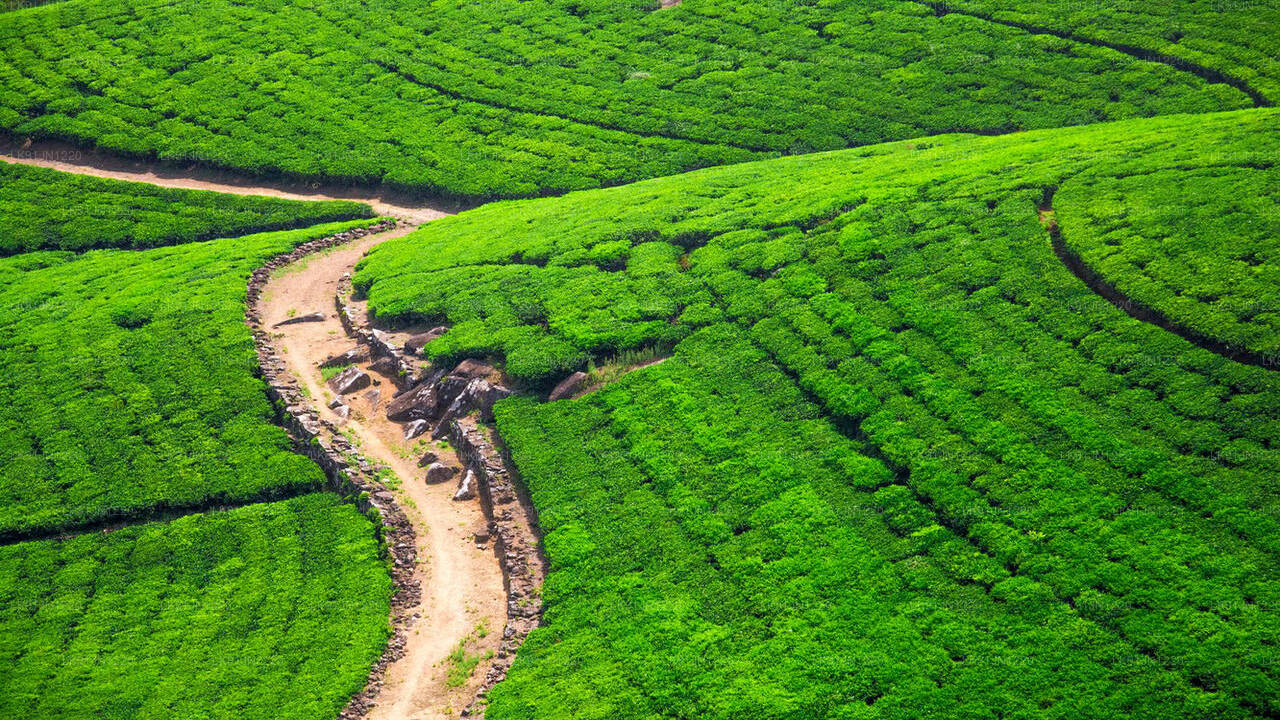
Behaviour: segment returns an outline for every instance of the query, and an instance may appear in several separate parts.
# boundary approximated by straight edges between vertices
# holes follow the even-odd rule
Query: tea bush
[[[1055,207],[1065,229],[1062,241],[1090,267],[1135,302],[1155,310],[1182,327],[1206,337],[1280,361],[1280,250],[1274,238],[1280,219],[1280,172],[1273,166],[1213,166],[1211,157],[1202,168],[1169,170],[1116,178],[1107,177],[1067,183],[1056,196]]]

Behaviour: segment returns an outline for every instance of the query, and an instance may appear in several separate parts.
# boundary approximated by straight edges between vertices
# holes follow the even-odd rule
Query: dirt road
[[[479,501],[454,501],[455,482],[427,485],[417,461],[426,450],[437,452],[443,462],[458,464],[450,451],[426,440],[403,441],[403,427],[386,419],[383,409],[395,390],[389,379],[370,373],[378,383],[379,405],[375,411],[365,389],[347,396],[352,415],[344,427],[369,461],[387,466],[398,478],[397,500],[416,527],[423,594],[418,621],[409,629],[405,656],[388,668],[384,687],[369,717],[382,720],[455,718],[467,706],[486,670],[485,654],[498,649],[506,616],[505,595],[501,571],[492,549],[480,549],[472,539],[472,531],[484,521]],[[327,406],[335,396],[326,386],[318,365],[326,358],[354,347],[334,313],[334,296],[340,280],[372,246],[411,231],[408,225],[311,256],[277,273],[265,289],[262,304],[266,327],[288,318],[322,311],[324,321],[293,324],[273,330],[273,339],[289,367],[306,388],[322,416],[337,423],[339,416]],[[449,657],[463,644],[463,656],[483,658],[469,675],[454,669],[458,664]]]

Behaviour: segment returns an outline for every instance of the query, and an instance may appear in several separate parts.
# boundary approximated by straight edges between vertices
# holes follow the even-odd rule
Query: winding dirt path
[[[501,569],[493,550],[476,545],[472,532],[486,523],[479,501],[454,501],[455,482],[427,485],[417,461],[425,451],[435,451],[446,464],[459,465],[451,451],[423,438],[405,442],[401,425],[387,420],[383,409],[396,389],[390,379],[370,371],[380,398],[375,409],[367,388],[345,396],[352,412],[343,429],[366,458],[393,471],[399,482],[391,481],[398,502],[416,528],[422,598],[414,623],[408,630],[404,656],[390,665],[370,718],[390,720],[455,718],[470,702],[485,675],[487,663],[483,658],[472,672],[450,682],[451,654],[463,643],[466,654],[474,657],[497,651],[506,619],[506,597]],[[372,246],[410,232],[414,226],[406,224],[390,231],[361,238],[347,245],[314,254],[278,272],[265,287],[261,306],[266,327],[288,318],[320,311],[325,320],[288,325],[270,331],[275,345],[323,418],[342,425],[343,419],[327,406],[334,397],[317,365],[325,359],[355,346],[345,333],[333,307],[340,280]]]
[[[303,201],[347,200],[368,203],[378,215],[392,216],[415,225],[460,211],[465,205],[441,201],[428,201],[381,187],[295,181],[272,182],[260,179],[247,179],[241,174],[190,164],[185,166],[148,160],[139,160],[83,149],[67,143],[52,140],[22,141],[0,136],[0,162],[35,166],[96,177],[149,184],[168,188],[213,191],[238,195],[256,195]]]

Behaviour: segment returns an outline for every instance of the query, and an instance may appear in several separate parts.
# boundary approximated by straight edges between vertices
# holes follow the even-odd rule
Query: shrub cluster
[[[108,534],[92,533],[61,540],[27,542],[0,547],[0,693],[0,716],[55,718],[331,718],[363,684],[366,671],[385,645],[391,584],[366,518],[332,494],[316,494],[285,501],[184,517],[169,523],[134,525]]]
[[[171,189],[60,172],[37,167],[0,163],[0,256],[38,250],[82,251],[99,248],[140,249],[265,231],[291,229],[326,222],[372,217],[373,213],[366,204],[345,201],[309,202],[254,196],[236,196],[204,191]]]
[[[430,7],[398,0],[331,3],[132,2],[56,3],[0,17],[0,130],[66,139],[115,151],[269,174],[371,181],[459,196],[516,196],[607,185],[777,154],[795,154],[954,131],[1003,132],[1174,113],[1234,109],[1254,104],[1245,93],[1163,63],[964,15],[936,13],[923,3],[886,0],[823,2],[706,0],[656,12],[653,1],[510,0]],[[1272,39],[1250,23],[1216,55],[1256,56]],[[1136,26],[1153,36],[1170,26],[1171,17],[1154,11]],[[1217,25],[1231,29],[1251,8],[1224,11]],[[1188,47],[1209,31],[1197,23],[1184,30]],[[1174,19],[1195,12],[1188,0],[1170,9]],[[1280,76],[1271,64],[1261,63],[1257,73]],[[278,38],[306,39],[282,47]]]
[[[1267,717],[1278,712],[1275,559],[1280,548],[1280,374],[1236,363],[1129,315],[1097,295],[1055,255],[1040,207],[1053,187],[1093,187],[1206,162],[1245,171],[1280,153],[1280,112],[1252,112],[1167,118],[993,138],[951,137],[714,169],[607,190],[485,208],[433,224],[373,252],[356,277],[378,314],[456,322],[428,353],[505,355],[512,373],[533,384],[619,348],[677,342],[673,359],[580,402],[499,405],[498,423],[537,503],[552,564],[545,629],[535,634],[493,699],[490,717]],[[539,362],[517,363],[520,336],[536,341]],[[1260,268],[1274,273],[1274,253],[1262,253]]]

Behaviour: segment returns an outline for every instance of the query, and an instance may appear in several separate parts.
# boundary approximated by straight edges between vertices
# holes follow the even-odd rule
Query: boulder
[[[557,384],[548,397],[548,401],[552,402],[571,397],[583,389],[588,374],[579,371],[572,374]]]
[[[308,313],[309,314],[292,317],[277,323],[272,328],[276,328],[289,325],[312,322],[321,322],[325,320],[325,314],[321,312]]]
[[[457,468],[449,466],[436,462],[428,466],[426,473],[426,482],[433,484],[438,483],[445,482],[453,478],[457,473]]]
[[[491,365],[478,360],[470,359],[466,359],[459,363],[449,375],[454,377],[458,377],[467,379],[484,378],[496,380],[499,376],[499,372]]]
[[[425,345],[441,336],[449,329],[445,326],[437,326],[423,333],[416,334],[410,337],[404,344],[403,349],[406,354],[415,355],[419,354]]]
[[[370,390],[363,395],[368,402],[372,411],[376,412],[381,402],[381,391],[375,388]]]
[[[420,436],[427,432],[430,428],[430,424],[425,420],[415,420],[407,424],[404,431],[404,440],[411,440]]]
[[[360,345],[344,352],[331,356],[319,364],[321,368],[335,367],[354,364],[364,362],[369,359],[369,352],[366,346]]]
[[[435,436],[442,436],[447,430],[447,423],[451,420],[465,416],[471,412],[478,410],[483,420],[488,421],[493,420],[492,407],[498,401],[514,394],[511,390],[505,387],[492,384],[487,380],[478,378],[469,381],[463,389],[440,417],[435,432]]]
[[[354,366],[344,370],[329,380],[328,385],[336,394],[346,395],[370,386],[372,381],[369,375],[359,368]]]
[[[328,407],[335,410],[345,404],[342,398],[336,398],[328,403]]]
[[[400,422],[416,419],[424,419],[434,415],[437,407],[436,389],[433,384],[422,384],[396,396],[388,403],[386,413],[389,420]]]
[[[369,369],[390,378],[396,378],[399,374],[400,368],[399,364],[395,358],[383,355],[379,357],[372,362]]]
[[[460,482],[458,488],[453,497],[453,500],[460,501],[472,500],[476,497],[474,472],[468,470]]]
[[[427,452],[419,459],[418,464],[419,467],[426,467],[438,461],[439,458],[436,452]]]

